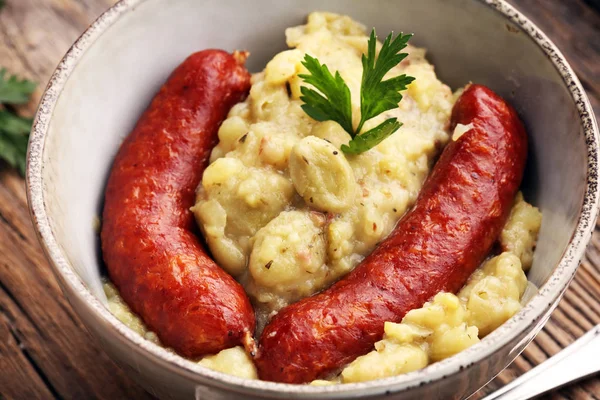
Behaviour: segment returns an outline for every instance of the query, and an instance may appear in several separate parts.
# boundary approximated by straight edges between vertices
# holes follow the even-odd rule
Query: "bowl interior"
[[[252,53],[247,65],[251,71],[258,72],[275,53],[285,48],[284,28],[303,23],[309,11],[324,10],[347,14],[384,34],[393,31],[415,32],[414,43],[426,47],[440,78],[454,89],[471,82],[488,85],[511,102],[523,118],[530,137],[530,155],[523,188],[526,199],[542,209],[543,221],[533,266],[529,274],[530,281],[539,287],[543,285],[559,262],[575,230],[586,188],[587,150],[577,108],[562,78],[550,60],[531,38],[499,13],[480,1],[466,0],[426,0],[422,1],[376,0],[366,2],[337,0],[271,1],[240,2],[233,0],[170,0],[138,1],[100,35],[74,66],[55,105],[43,149],[42,179],[45,208],[56,241],[74,270],[98,299],[104,299],[101,287],[102,263],[94,221],[101,213],[104,186],[114,156],[121,142],[173,68],[192,52],[205,48],[246,49]]]

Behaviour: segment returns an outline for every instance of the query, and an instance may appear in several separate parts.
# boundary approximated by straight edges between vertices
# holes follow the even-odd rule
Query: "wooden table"
[[[0,171],[0,399],[35,399],[39,398],[86,399],[147,399],[152,398],[120,371],[88,334],[62,294],[38,244],[27,210],[24,182],[15,172],[2,167]],[[0,12],[0,64],[12,72],[39,82],[40,87],[28,111],[32,112],[44,86],[57,63],[72,43],[91,21],[116,0],[7,0],[8,6]],[[545,328],[519,358],[487,387],[485,391],[491,391],[555,354],[600,321],[600,228],[598,228],[585,260],[569,290]],[[511,0],[514,4],[534,20],[562,50],[571,63],[588,93],[598,117],[600,113],[600,13],[591,8],[584,0]],[[551,399],[600,399],[600,378],[593,378],[552,394]]]

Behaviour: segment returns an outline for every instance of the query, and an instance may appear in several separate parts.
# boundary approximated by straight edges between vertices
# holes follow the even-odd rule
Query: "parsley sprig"
[[[353,130],[352,123],[351,97],[350,90],[338,72],[333,76],[326,65],[321,65],[318,59],[312,57],[306,53],[303,64],[311,74],[302,74],[298,76],[305,82],[312,85],[326,96],[306,86],[301,86],[301,99],[305,104],[302,105],[303,110],[314,119],[318,121],[332,120],[337,122],[341,125],[343,129],[352,134]]]
[[[357,129],[353,128],[350,90],[338,72],[332,75],[327,66],[320,63],[317,59],[307,54],[302,62],[310,74],[299,74],[300,79],[316,88],[301,86],[301,100],[305,103],[301,106],[309,116],[318,121],[324,121],[331,120],[337,122],[353,138],[347,145],[341,145],[341,150],[350,154],[359,154],[374,147],[399,129],[402,124],[395,118],[389,118],[377,126],[361,134],[365,122],[386,111],[396,108],[403,97],[400,93],[415,79],[404,74],[383,81],[384,76],[404,59],[408,54],[400,52],[407,44],[412,34],[400,34],[394,38],[392,32],[388,35],[383,44],[378,56],[376,56],[376,49],[377,37],[373,28],[368,43],[368,52],[362,56],[363,73],[362,77],[360,99],[361,117]]]
[[[6,69],[0,69],[0,157],[10,165],[18,169],[21,175],[25,175],[26,154],[29,134],[31,129],[32,119],[19,116],[15,111],[14,106],[19,105],[27,104],[37,85],[30,81],[7,75]]]

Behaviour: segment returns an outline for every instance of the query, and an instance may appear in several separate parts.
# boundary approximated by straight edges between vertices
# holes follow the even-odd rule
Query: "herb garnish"
[[[0,69],[0,157],[10,165],[18,169],[22,176],[25,174],[26,155],[28,139],[32,123],[32,119],[19,116],[16,112],[14,106],[28,103],[32,94],[36,87],[36,84],[27,80],[20,80],[14,76],[6,76],[7,72],[6,69]]]
[[[400,34],[393,39],[393,32],[388,35],[383,44],[378,56],[376,56],[376,49],[377,37],[373,28],[368,43],[368,52],[362,56],[363,69],[360,98],[361,118],[357,128],[353,130],[350,90],[338,72],[332,75],[327,66],[320,63],[317,59],[306,54],[302,63],[306,67],[310,74],[299,74],[300,78],[318,90],[302,86],[300,99],[305,103],[301,106],[309,116],[318,121],[324,121],[331,120],[337,122],[352,138],[348,144],[340,147],[345,153],[358,154],[367,151],[375,146],[399,129],[402,124],[395,118],[390,118],[366,132],[361,133],[364,123],[370,119],[384,112],[397,107],[402,97],[399,92],[404,90],[415,78],[408,76],[404,74],[384,81],[385,74],[402,61],[408,54],[399,52],[405,48],[412,34]]]

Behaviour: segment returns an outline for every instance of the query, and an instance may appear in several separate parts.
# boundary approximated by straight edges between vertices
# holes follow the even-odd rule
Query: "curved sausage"
[[[409,310],[418,308],[440,291],[456,292],[486,257],[507,219],[513,200],[521,181],[526,159],[527,145],[526,133],[515,111],[503,100],[489,89],[479,85],[470,85],[458,100],[452,112],[451,126],[472,124],[472,128],[446,147],[423,187],[414,208],[401,219],[392,233],[353,272],[324,292],[291,305],[276,315],[263,332],[256,361],[260,379],[291,383],[308,382],[335,372],[355,358],[372,350],[374,343],[382,338],[385,321],[399,322]]]
[[[110,276],[125,301],[158,336],[163,344],[188,357],[198,357],[243,343],[251,348],[255,321],[253,309],[242,287],[210,258],[198,238],[192,213],[188,210],[194,203],[195,189],[200,181],[211,151],[217,141],[218,127],[232,106],[246,97],[250,86],[250,75],[244,67],[245,53],[229,54],[220,50],[206,50],[191,55],[173,73],[155,97],[119,150],[113,165],[106,190],[101,237],[103,254]]]

